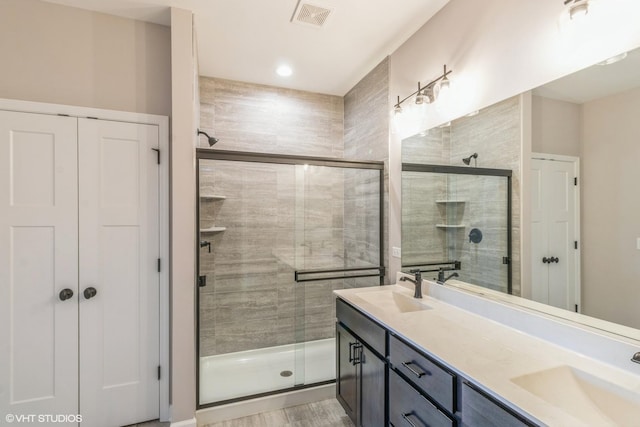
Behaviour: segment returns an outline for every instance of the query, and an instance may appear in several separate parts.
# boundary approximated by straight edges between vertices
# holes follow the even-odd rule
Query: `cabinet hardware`
[[[160,150],[156,148],[151,148],[151,150],[155,151],[157,154],[157,164],[160,164]]]
[[[353,359],[352,363],[354,366],[358,364],[362,363],[362,344],[357,342],[355,342],[353,348],[354,352],[353,353]]]
[[[406,421],[407,421],[407,423],[413,427],[418,427],[409,417],[409,416],[413,416],[413,413],[405,413],[407,414],[402,414],[402,418]]]
[[[414,369],[409,365],[415,364],[416,363],[409,361],[411,362],[402,362],[402,366],[403,366],[410,371],[419,378],[420,378],[428,374],[428,372],[421,372]]]

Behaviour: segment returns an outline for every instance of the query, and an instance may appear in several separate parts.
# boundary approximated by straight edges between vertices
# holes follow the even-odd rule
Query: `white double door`
[[[532,261],[531,298],[536,301],[572,311],[578,311],[579,295],[579,253],[577,245],[578,226],[578,194],[576,182],[577,170],[577,159],[542,154],[532,158],[532,216]]]
[[[65,424],[59,416],[80,415],[85,427],[118,426],[159,418],[159,313],[158,168],[154,148],[158,148],[158,126],[15,112],[0,111],[0,415],[13,414],[16,420],[27,415],[59,417],[39,425],[78,425],[71,416]]]

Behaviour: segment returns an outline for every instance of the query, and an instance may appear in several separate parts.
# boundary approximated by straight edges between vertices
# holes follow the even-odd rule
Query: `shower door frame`
[[[299,279],[299,274],[345,272],[354,271],[353,268],[335,269],[324,271],[295,271],[295,283],[308,281],[363,277],[380,277],[380,285],[383,285],[386,272],[384,265],[384,161],[362,161],[334,158],[275,154],[211,149],[207,148],[196,148],[196,233],[199,239],[195,242],[196,262],[196,279],[195,288],[196,302],[196,401],[198,410],[263,397],[334,383],[336,379],[315,383],[305,384],[283,389],[202,404],[200,400],[200,258],[199,250],[200,232],[200,166],[202,160],[217,160],[291,165],[296,166],[321,166],[348,169],[366,169],[379,171],[379,267],[360,268],[354,270],[379,270],[379,274],[361,275],[350,275],[337,277],[310,279]]]
[[[464,175],[487,176],[503,177],[507,178],[507,274],[507,293],[511,295],[513,291],[512,288],[512,272],[513,268],[512,251],[512,178],[513,172],[509,169],[481,168],[443,165],[408,163],[402,163],[402,172],[417,172]],[[419,264],[423,266],[429,264]]]

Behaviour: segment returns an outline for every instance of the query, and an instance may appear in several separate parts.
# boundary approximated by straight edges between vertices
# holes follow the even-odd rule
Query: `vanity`
[[[599,334],[585,326],[555,319],[551,316],[486,298],[452,286],[443,286],[424,280],[422,300],[413,298],[413,285],[398,281],[398,285],[338,290],[336,296],[337,398],[357,426],[580,426],[637,425],[640,420],[640,366],[629,361],[633,353],[633,342],[618,342],[617,350],[629,352],[623,366],[618,366],[615,355],[586,354],[572,344],[572,337],[597,347],[617,338]],[[585,341],[584,334],[592,336]]]

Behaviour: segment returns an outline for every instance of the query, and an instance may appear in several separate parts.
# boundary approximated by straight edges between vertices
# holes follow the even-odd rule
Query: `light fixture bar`
[[[438,81],[442,80],[452,73],[452,70],[447,70],[446,63],[444,66],[444,70],[443,74],[427,84],[421,87],[418,82],[419,90],[412,93],[401,100],[400,100],[398,95],[398,102],[394,105],[394,109],[400,108],[401,104],[416,95],[421,91],[434,86]]]

